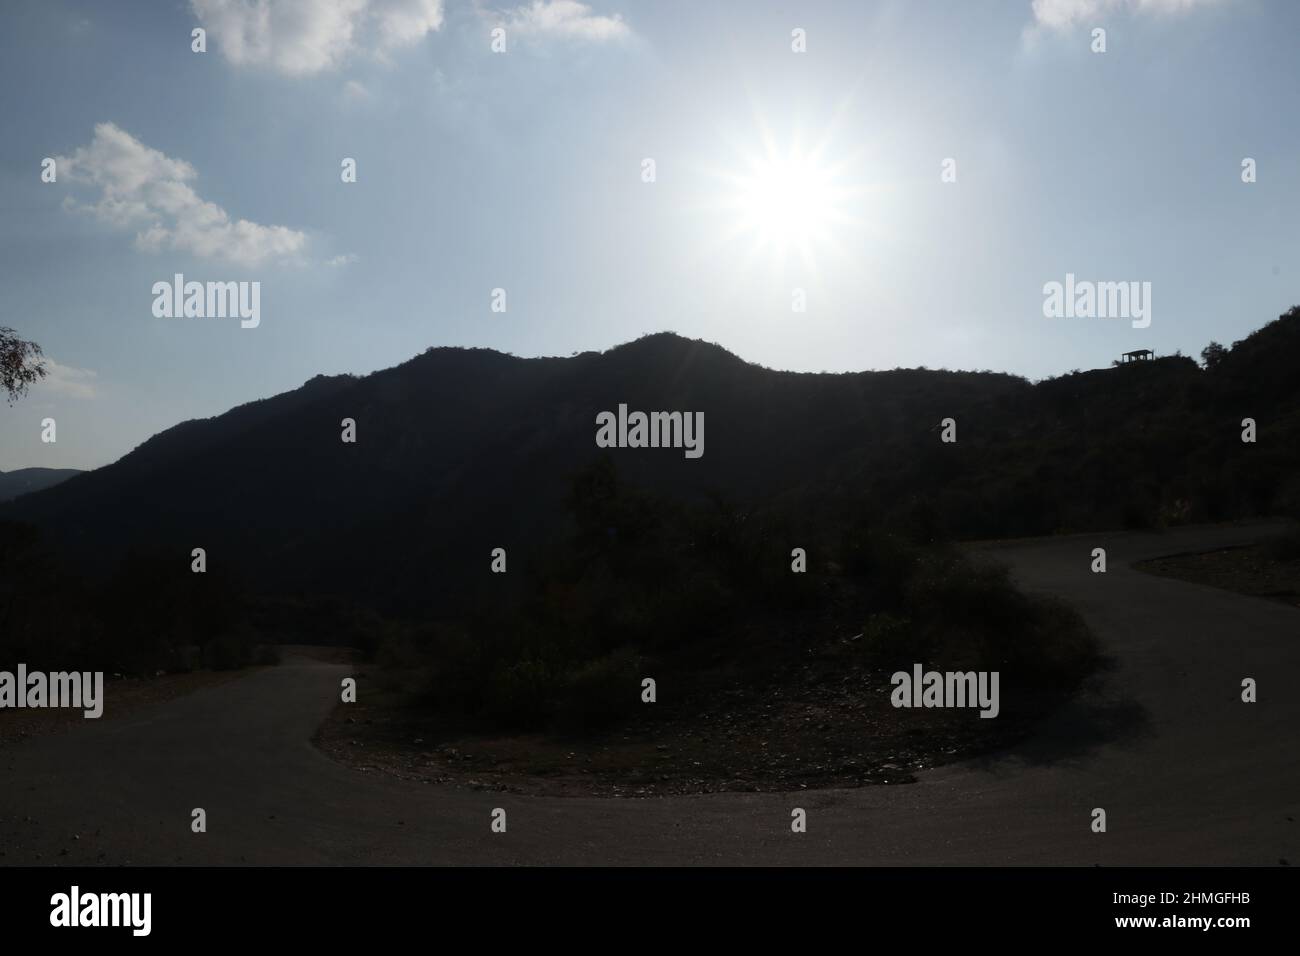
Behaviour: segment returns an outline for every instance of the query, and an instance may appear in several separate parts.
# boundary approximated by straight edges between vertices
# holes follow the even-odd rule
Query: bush
[[[207,668],[214,670],[234,670],[242,668],[251,662],[253,657],[253,642],[248,632],[240,630],[227,632],[207,642],[204,646],[204,663]]]
[[[642,661],[631,649],[624,649],[582,665],[571,672],[563,688],[555,710],[556,722],[566,730],[590,730],[602,728],[629,714],[639,702],[638,692],[643,673]]]
[[[914,574],[905,587],[904,614],[879,614],[868,621],[863,634],[865,652],[871,664],[892,670],[905,669],[916,663],[938,671],[1000,671],[1004,688],[1032,691],[1069,691],[1100,662],[1096,641],[1079,614],[1057,600],[1022,594],[1011,582],[1007,568],[990,562],[974,560],[956,551],[927,555],[916,564]]]
[[[445,714],[518,730],[599,730],[635,713],[644,663],[637,653],[655,655],[657,672],[674,674],[673,685],[683,698],[716,679],[754,681],[777,679],[801,649],[839,631],[845,621],[864,620],[862,650],[872,666],[901,669],[916,663],[945,670],[999,670],[1008,684],[1071,687],[1095,661],[1095,651],[1083,622],[1064,608],[1026,597],[1013,587],[1006,567],[972,559],[956,548],[920,547],[864,517],[840,528],[807,520],[792,522],[778,512],[741,511],[716,498],[692,506],[624,489],[607,463],[574,484],[575,534],[520,582],[514,595],[461,621],[391,631],[380,644],[379,662],[406,675],[420,673],[430,704]],[[791,573],[791,542],[807,549],[808,571]]]
[[[562,685],[554,672],[545,662],[532,658],[505,663],[494,673],[487,689],[487,709],[489,716],[503,723],[521,725],[536,725],[545,721],[553,709],[556,696]]]

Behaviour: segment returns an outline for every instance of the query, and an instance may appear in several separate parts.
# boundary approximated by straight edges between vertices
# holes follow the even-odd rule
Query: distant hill
[[[7,472],[0,472],[0,502],[11,500],[21,495],[51,487],[81,473],[78,469],[25,468]]]
[[[256,590],[339,594],[396,611],[453,607],[486,566],[493,547],[544,556],[547,541],[567,526],[566,500],[573,476],[607,455],[628,484],[684,500],[720,499],[742,509],[779,509],[810,525],[862,518],[922,539],[1008,536],[1217,519],[1300,507],[1300,319],[1297,308],[1232,348],[1211,370],[1183,356],[1032,382],[1008,374],[917,369],[836,374],[782,372],[748,364],[719,346],[662,332],[610,350],[564,358],[521,359],[482,349],[434,348],[399,366],[362,377],[317,377],[296,390],[161,432],[116,463],[2,507],[0,516],[33,522],[69,554],[103,568],[132,548],[157,551],[187,562],[191,548],[206,547],[210,565],[229,567]],[[598,449],[595,416],[622,403],[631,410],[704,412],[704,457],[690,461],[677,449]],[[1240,441],[1242,417],[1257,418],[1260,438],[1253,446]],[[940,442],[940,421],[955,418],[958,442]],[[356,421],[356,444],[339,440],[344,418]]]

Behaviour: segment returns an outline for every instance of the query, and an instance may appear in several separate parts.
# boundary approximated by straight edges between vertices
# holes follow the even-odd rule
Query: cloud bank
[[[97,188],[99,197],[85,204],[69,196],[64,204],[119,229],[136,229],[135,245],[142,250],[156,252],[166,249],[185,251],[202,258],[223,259],[248,266],[297,254],[307,242],[304,233],[281,226],[264,225],[244,219],[233,220],[223,208],[200,197],[189,183],[198,177],[194,167],[184,160],[171,158],[145,145],[110,121],[96,125],[92,142],[69,155],[56,157],[57,171],[75,183]]]

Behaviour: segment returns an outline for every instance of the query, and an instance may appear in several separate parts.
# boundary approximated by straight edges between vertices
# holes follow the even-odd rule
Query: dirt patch
[[[1227,590],[1246,595],[1281,601],[1295,607],[1300,607],[1300,560],[1286,560],[1275,557],[1275,547],[1266,542],[1250,546],[1229,548],[1200,553],[1179,554],[1139,563],[1135,567],[1145,572]]]
[[[115,678],[105,674],[103,715],[97,720],[113,720],[132,714],[147,706],[163,703],[206,687],[216,686],[251,673],[258,668],[249,668],[242,670],[220,671],[199,671],[177,674],[169,674],[148,678]],[[61,708],[19,709],[0,709],[0,750],[30,737],[62,732],[87,723],[82,710]]]
[[[585,735],[484,733],[454,727],[431,715],[428,706],[386,687],[383,673],[363,671],[358,678],[358,703],[339,705],[319,731],[314,743],[327,755],[360,771],[383,773],[409,780],[540,795],[644,796],[732,791],[780,791],[914,782],[917,771],[1006,747],[1025,735],[1033,721],[1004,714],[997,720],[981,720],[976,711],[895,709],[890,705],[889,673],[853,666],[852,637],[836,651],[817,653],[778,685],[764,690],[739,685],[720,688],[704,698],[643,704],[644,715],[608,733]]]

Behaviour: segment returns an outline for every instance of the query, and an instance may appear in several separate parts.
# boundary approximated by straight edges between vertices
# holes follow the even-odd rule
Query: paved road
[[[0,754],[0,863],[181,864],[759,864],[1258,864],[1300,864],[1300,612],[1283,605],[1142,574],[1127,566],[1137,559],[1239,543],[1261,535],[1257,526],[1030,541],[997,548],[1024,587],[1064,596],[1082,611],[1117,662],[1098,690],[1066,708],[1018,755],[924,772],[915,785],[779,794],[733,794],[645,799],[529,798],[379,778],[336,765],[313,748],[308,739],[333,705],[347,668],[298,659],[113,722],[89,723],[68,734],[31,739]],[[1091,548],[1107,547],[1110,571],[1102,576],[1089,572]],[[1259,702],[1249,706],[1238,699],[1243,675],[1259,680]],[[795,836],[788,826],[793,805],[808,809],[808,833]],[[490,833],[489,814],[497,805],[508,810],[508,833]],[[1107,809],[1108,833],[1094,835],[1088,826],[1094,806]],[[208,833],[190,832],[192,807],[207,809]]]

